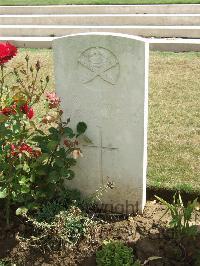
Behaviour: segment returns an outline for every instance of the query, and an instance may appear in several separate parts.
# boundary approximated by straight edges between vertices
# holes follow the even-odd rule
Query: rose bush
[[[9,71],[5,64],[17,54],[17,48],[8,43],[4,44],[0,43],[0,65],[1,69],[0,88],[0,188],[0,198],[5,201],[6,217],[7,223],[9,223],[10,207],[13,203],[18,208],[17,213],[21,209],[39,208],[43,202],[62,194],[64,191],[64,182],[73,178],[75,172],[70,168],[76,164],[76,159],[82,155],[77,138],[86,131],[87,125],[83,122],[78,123],[75,133],[69,126],[70,120],[69,118],[66,123],[61,121],[62,111],[60,108],[60,100],[54,92],[45,93],[49,83],[49,75],[43,81],[42,77],[41,64],[38,60],[34,66],[30,64],[30,60],[28,54],[25,58],[24,63]],[[46,99],[44,103],[45,107],[45,111],[39,115],[36,111],[42,99]],[[8,81],[12,75],[15,77],[15,84],[9,85]]]
[[[0,43],[0,63],[1,65],[6,63],[10,60],[15,56],[16,56],[17,52],[17,48],[11,44],[7,42],[8,43]]]

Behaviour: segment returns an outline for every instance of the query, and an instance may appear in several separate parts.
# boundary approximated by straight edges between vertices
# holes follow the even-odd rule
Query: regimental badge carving
[[[92,81],[96,78],[99,77],[105,81],[113,85],[115,85],[116,84],[119,77],[120,69],[119,63],[117,57],[109,50],[102,47],[92,47],[88,49],[81,53],[78,60],[79,68],[79,72],[83,83],[88,83]]]

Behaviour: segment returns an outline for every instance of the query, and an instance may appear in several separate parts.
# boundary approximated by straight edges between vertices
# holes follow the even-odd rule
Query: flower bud
[[[48,83],[50,79],[48,75],[46,78],[46,82]]]
[[[33,67],[31,66],[30,68],[30,72],[33,72]]]
[[[72,156],[75,160],[79,158],[79,157],[83,157],[83,155],[80,149],[76,149],[72,152]]]
[[[29,58],[28,53],[25,58],[26,62],[30,61],[29,60]]]
[[[66,139],[65,139],[63,143],[66,147],[70,148],[72,146],[70,141]]]
[[[74,142],[74,146],[78,146],[79,144],[78,140],[75,140]]]
[[[36,95],[35,100],[37,103],[40,99],[40,96],[38,95]]]
[[[17,77],[18,73],[18,72],[16,68],[14,68],[14,73]]]
[[[35,66],[37,72],[40,70],[41,66],[40,61],[38,60]]]

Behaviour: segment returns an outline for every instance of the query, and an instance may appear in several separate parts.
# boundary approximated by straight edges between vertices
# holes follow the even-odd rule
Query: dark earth
[[[27,230],[31,231],[30,226],[25,223],[21,217],[13,216],[13,223],[8,227],[5,226],[3,213],[0,214],[0,259],[7,259],[16,265],[71,265],[88,266],[96,265],[95,258],[95,253],[101,246],[103,240],[112,239],[121,240],[129,246],[133,248],[134,253],[143,265],[151,265],[155,266],[160,265],[166,266],[171,265],[178,266],[187,265],[200,266],[200,234],[194,237],[186,237],[179,240],[173,238],[172,233],[168,226],[171,215],[167,214],[161,219],[165,212],[166,208],[155,201],[147,201],[143,215],[130,216],[125,219],[119,219],[114,215],[93,229],[89,236],[85,237],[72,249],[61,248],[60,250],[44,250],[40,247],[33,247],[29,248],[23,245],[17,240],[17,236]],[[193,218],[198,226],[199,234],[200,232],[200,212],[198,211]]]

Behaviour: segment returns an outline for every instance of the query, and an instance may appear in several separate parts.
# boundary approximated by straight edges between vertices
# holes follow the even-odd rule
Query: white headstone
[[[84,121],[88,125],[87,136],[92,143],[82,142],[82,149],[84,157],[79,160],[75,168],[76,176],[72,182],[73,187],[77,188],[86,195],[90,195],[104,186],[108,181],[113,182],[114,188],[106,190],[101,198],[104,208],[108,208],[116,212],[132,213],[138,210],[142,213],[146,199],[146,177],[147,155],[147,127],[148,105],[148,65],[149,47],[145,40],[139,37],[120,34],[96,33],[73,35],[55,39],[53,43],[55,65],[56,85],[56,91],[61,98],[64,115],[64,120],[70,117],[74,127],[78,121]]]

